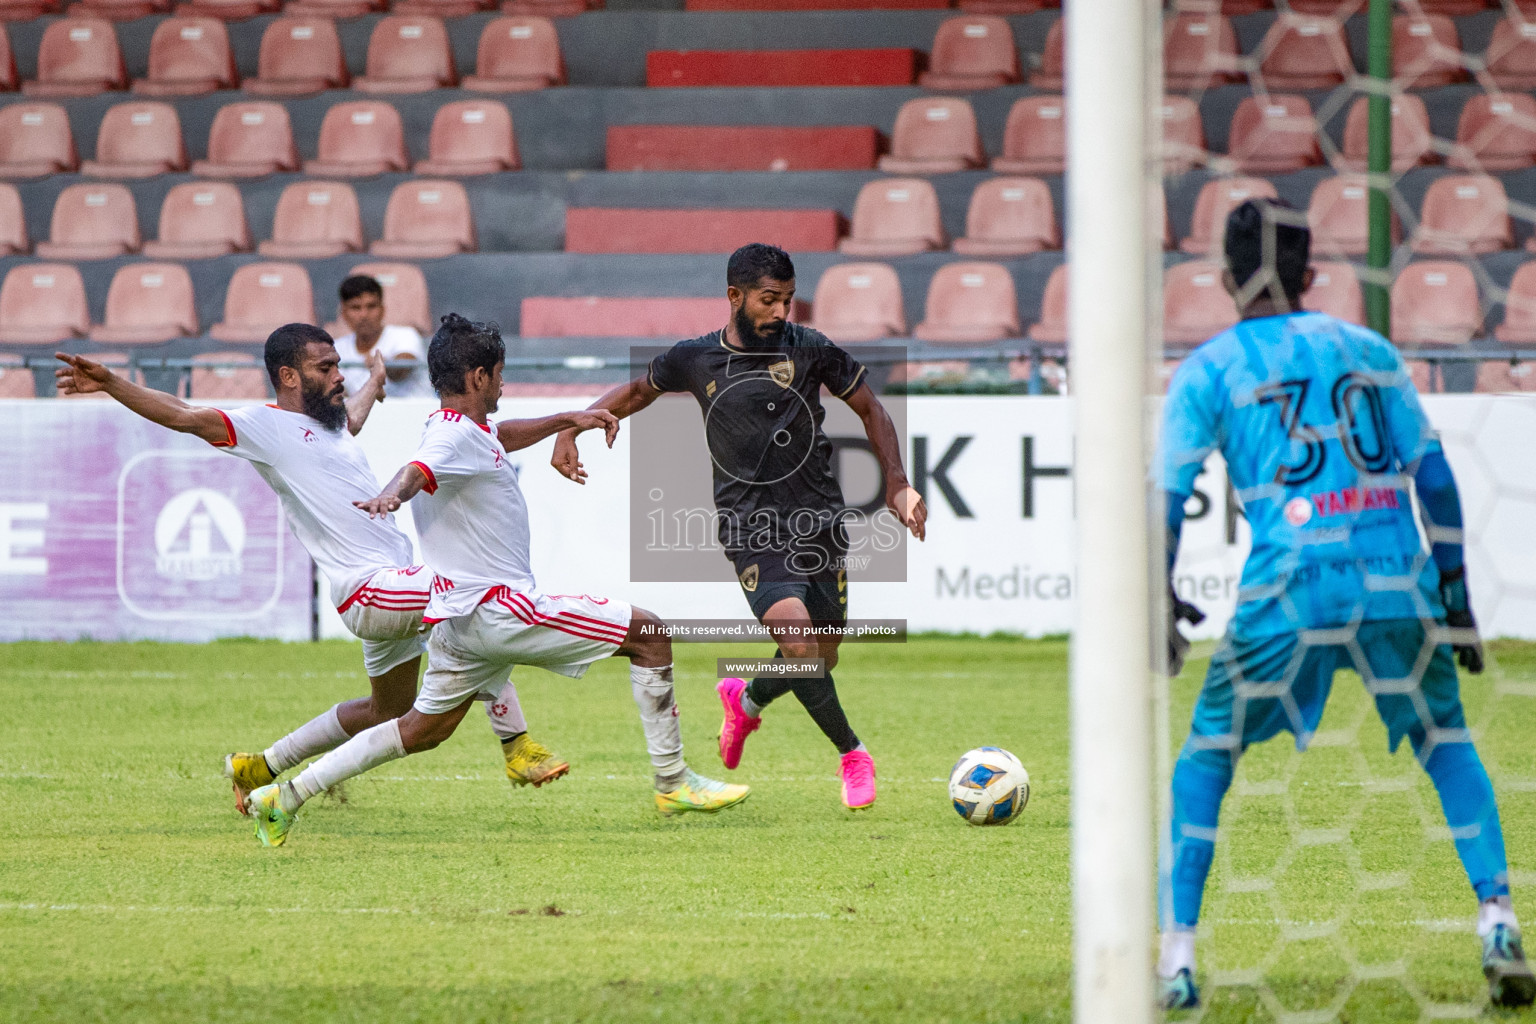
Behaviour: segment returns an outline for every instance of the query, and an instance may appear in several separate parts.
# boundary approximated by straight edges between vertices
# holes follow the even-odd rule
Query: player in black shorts
[[[821,678],[788,679],[772,676],[722,680],[717,687],[726,713],[719,746],[726,768],[736,768],[747,736],[759,727],[761,709],[791,690],[840,753],[844,803],[851,808],[868,807],[875,799],[874,762],[846,719],[832,676],[842,636],[812,632],[814,624],[842,624],[847,616],[845,505],[832,468],[833,446],[823,430],[822,386],[847,403],[860,418],[884,476],[886,505],[919,541],[925,535],[926,507],[904,473],[895,425],[866,381],[865,368],[818,332],[787,321],[796,285],[791,257],[776,247],[753,243],[736,251],[727,262],[727,283],[732,316],[722,330],[677,344],[651,362],[646,374],[609,391],[592,406],[623,418],[643,410],[665,392],[690,392],[700,404],[713,465],[713,487],[721,540],[755,616],[772,632],[779,649],[776,657],[825,659],[827,674]],[[559,434],[552,463],[564,476],[581,483],[584,478],[573,431]]]

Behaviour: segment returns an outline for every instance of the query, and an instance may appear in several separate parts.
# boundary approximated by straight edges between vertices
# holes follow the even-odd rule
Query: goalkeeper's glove
[[[1171,678],[1180,674],[1187,654],[1190,648],[1190,642],[1182,633],[1179,628],[1180,621],[1185,621],[1195,626],[1205,620],[1205,614],[1196,606],[1179,598],[1176,592],[1170,587],[1168,598],[1169,615],[1167,641],[1167,674]]]
[[[1440,572],[1439,587],[1440,595],[1446,611],[1446,625],[1462,633],[1459,643],[1456,637],[1451,640],[1452,651],[1460,665],[1472,674],[1482,673],[1484,666],[1483,650],[1475,619],[1471,610],[1464,568]]]

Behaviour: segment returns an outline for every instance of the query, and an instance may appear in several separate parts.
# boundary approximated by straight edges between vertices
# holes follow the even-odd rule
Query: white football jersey
[[[351,503],[373,497],[381,489],[363,451],[346,427],[332,433],[309,416],[270,405],[253,405],[221,413],[228,429],[228,441],[214,445],[250,462],[277,494],[291,529],[329,583],[333,603],[339,604],[350,596],[349,586],[384,568],[399,568],[411,565],[413,552],[410,540],[389,517],[374,519]]]
[[[437,573],[425,621],[434,622],[471,613],[493,587],[507,587],[516,592],[532,591],[536,587],[531,568],[527,507],[514,469],[493,430],[451,410],[439,409],[427,419],[419,449],[412,461],[428,478],[423,493],[414,499],[413,514],[425,562]]]

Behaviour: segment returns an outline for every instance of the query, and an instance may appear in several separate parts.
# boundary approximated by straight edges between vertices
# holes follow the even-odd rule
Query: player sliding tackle
[[[1213,657],[1173,774],[1172,864],[1162,890],[1162,998],[1165,1008],[1195,1008],[1195,933],[1222,802],[1244,749],[1288,729],[1303,749],[1319,724],[1335,670],[1351,666],[1363,677],[1395,749],[1405,736],[1437,791],[1461,861],[1479,901],[1477,928],[1493,1004],[1527,1006],[1536,994],[1511,903],[1507,863],[1494,791],[1470,739],[1459,695],[1456,662],[1476,674],[1484,664],[1466,587],[1459,499],[1454,478],[1397,350],[1383,336],[1326,315],[1299,311],[1312,275],[1305,215],[1275,201],[1249,201],[1230,214],[1226,227],[1227,282],[1243,321],[1196,350],[1178,369],[1168,393],[1157,473],[1167,493],[1170,571],[1192,486],[1209,452],[1219,448],[1253,531],[1234,620]],[[1423,554],[1410,496],[1409,481],[1416,485],[1432,550]],[[1175,673],[1184,647],[1175,627],[1169,638]],[[1175,616],[1198,621],[1199,611],[1175,599]]]
[[[664,816],[689,811],[715,812],[745,800],[749,788],[713,782],[692,771],[685,762],[674,695],[671,644],[660,618],[616,599],[541,593],[531,572],[527,507],[507,452],[521,450],[564,429],[603,429],[611,445],[618,421],[606,412],[573,412],[529,420],[488,421],[501,396],[504,345],[496,326],[445,316],[428,349],[428,372],[443,406],[428,418],[417,454],[377,496],[352,503],[371,516],[386,517],[411,499],[423,554],[436,572],[424,621],[433,624],[426,674],[413,708],[402,717],[369,728],[315,762],[291,782],[255,790],[248,801],[262,841],[281,845],[303,803],[333,785],[397,758],[433,748],[449,737],[475,700],[493,700],[508,684],[508,673],[515,665],[534,665],[577,679],[594,661],[618,654],[631,660],[631,680],[655,774],[656,805]]]
[[[312,756],[329,751],[360,732],[406,712],[415,696],[423,639],[421,618],[428,601],[431,573],[412,563],[412,543],[390,518],[370,518],[352,505],[376,492],[378,482],[354,436],[362,428],[375,401],[382,400],[385,375],[382,359],[371,360],[369,381],[347,401],[337,351],[326,331],[308,324],[288,324],[271,333],[265,344],[265,364],[277,397],[276,405],[249,405],[230,411],[190,405],[172,396],[134,384],[85,357],[59,354],[58,389],[65,394],[105,393],[151,422],[195,436],[250,463],[277,494],[289,526],[329,583],[331,598],[349,631],[363,640],[364,663],[370,680],[371,695],[338,704],[259,753],[232,753],[225,758],[225,773],[232,781],[237,809],[244,814],[247,794]],[[488,708],[493,729],[502,740],[508,778],[516,785],[541,784],[565,773],[568,766],[530,738],[511,681]]]

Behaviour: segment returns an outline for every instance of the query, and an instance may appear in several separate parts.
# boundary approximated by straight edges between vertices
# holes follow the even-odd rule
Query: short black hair
[[[729,258],[727,268],[727,285],[745,290],[753,288],[765,277],[775,281],[787,281],[795,278],[795,270],[792,260],[785,251],[775,246],[761,243],[751,243],[736,250]]]
[[[264,350],[265,366],[274,389],[279,386],[279,370],[285,366],[299,370],[308,343],[334,345],[334,339],[321,327],[304,323],[290,323],[277,328],[267,338]]]
[[[373,294],[383,300],[383,287],[377,279],[368,275],[357,274],[345,278],[339,287],[340,301],[344,303],[365,294]]]
[[[1225,228],[1224,249],[1228,267],[1239,288],[1245,288],[1267,264],[1272,267],[1275,276],[1254,282],[1255,290],[1272,288],[1275,281],[1294,306],[1304,290],[1305,277],[1310,261],[1310,233],[1305,215],[1281,199],[1250,199],[1234,209],[1228,217]]]
[[[430,340],[427,356],[429,377],[434,390],[440,395],[456,395],[465,393],[465,377],[473,368],[480,367],[490,372],[505,359],[505,347],[498,324],[491,322],[474,322],[454,312],[442,317],[438,328]]]

